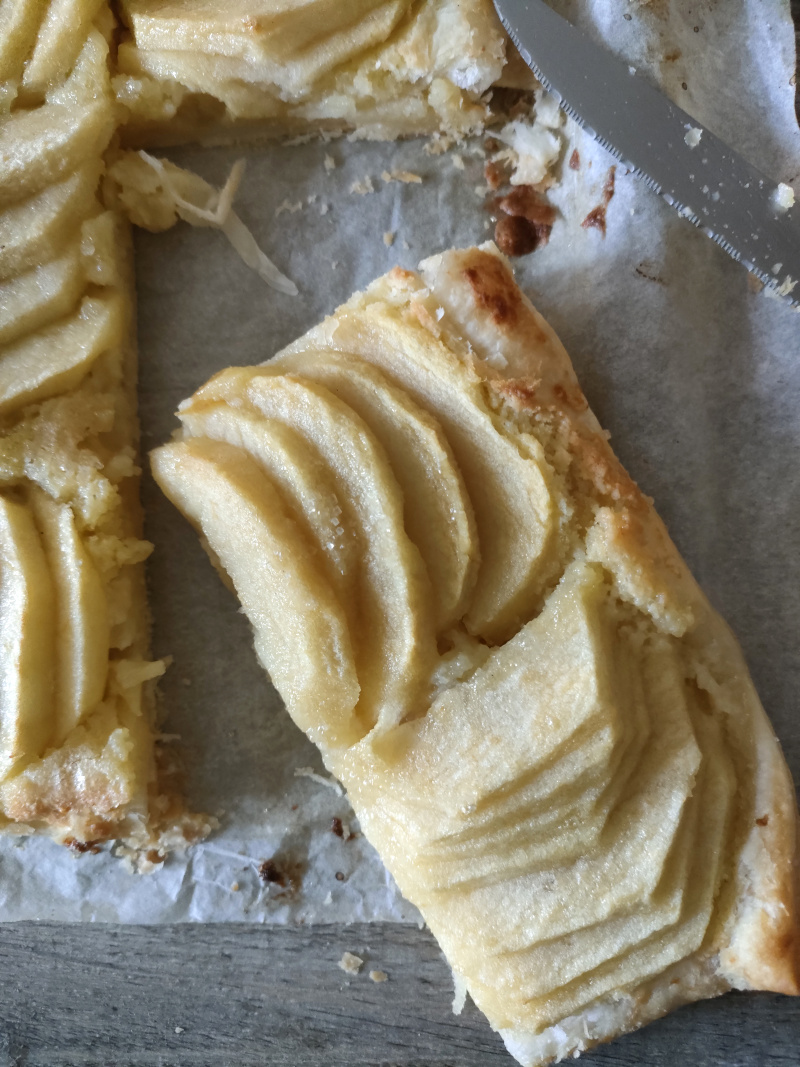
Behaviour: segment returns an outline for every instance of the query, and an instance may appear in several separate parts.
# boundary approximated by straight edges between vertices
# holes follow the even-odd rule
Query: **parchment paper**
[[[800,723],[798,719],[800,562],[800,318],[786,304],[753,292],[744,270],[634,179],[618,170],[606,237],[579,224],[599,200],[611,159],[574,129],[564,127],[564,162],[577,147],[581,169],[564,171],[552,198],[562,211],[547,247],[516,263],[519,281],[566,342],[587,395],[624,463],[657,506],[693,570],[740,638],[756,683],[796,778],[800,781]],[[296,768],[324,773],[316,751],[293,726],[254,657],[248,624],[213,571],[193,533],[147,477],[143,486],[149,537],[157,546],[149,569],[155,653],[175,658],[161,688],[167,731],[182,736],[191,803],[218,816],[222,826],[208,841],[147,876],[132,876],[109,851],[77,857],[45,840],[3,839],[0,843],[0,918],[138,922],[417,920],[362,835],[347,840],[331,832],[333,818],[358,831],[346,799]],[[219,367],[265,360],[394,263],[412,267],[427,254],[490,237],[480,141],[439,157],[426,154],[423,142],[364,144],[342,141],[247,150],[248,169],[236,207],[265,250],[302,289],[297,299],[275,293],[245,268],[220,234],[181,226],[163,235],[137,235],[143,451],[170,437],[176,405]],[[794,48],[787,0],[742,0],[738,3],[655,0],[645,7],[622,0],[564,0],[563,9],[638,68],[660,82],[685,108],[778,180],[796,182],[800,167],[800,137],[793,111]],[[185,148],[170,157],[220,184],[240,151]],[[287,885],[265,885],[256,868],[271,857]],[[415,171],[422,184],[383,183],[380,174],[395,169]],[[369,175],[376,191],[362,196],[349,190]]]

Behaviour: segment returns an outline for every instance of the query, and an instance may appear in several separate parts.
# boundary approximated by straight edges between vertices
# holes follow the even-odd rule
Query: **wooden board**
[[[498,1039],[471,1003],[459,1018],[450,1013],[453,990],[449,971],[431,935],[412,926],[380,924],[283,928],[239,924],[135,927],[25,923],[0,927],[3,977],[0,981],[0,1067],[487,1067],[514,1064]],[[794,1067],[800,1062],[800,1001],[769,994],[732,994],[714,1001],[692,1006],[580,1059],[585,1067]],[[359,976],[347,976],[337,965],[345,950],[360,954],[366,961]],[[385,970],[389,981],[377,985],[367,976],[370,969]]]

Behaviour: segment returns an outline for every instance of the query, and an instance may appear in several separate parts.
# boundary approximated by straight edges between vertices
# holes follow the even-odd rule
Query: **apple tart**
[[[138,493],[135,348],[130,236],[126,220],[104,206],[99,187],[105,150],[119,121],[108,66],[113,17],[96,3],[18,2],[3,7],[4,33],[0,47],[0,485],[0,827],[17,832],[43,831],[77,847],[115,837],[138,847],[164,847],[204,832],[160,787],[155,756],[151,680],[162,672],[165,664],[150,662],[142,562],[152,547],[142,540]]]
[[[583,394],[560,341],[515,285],[508,265],[491,245],[429,258],[416,273],[394,268],[267,364],[221,371],[180,407],[181,433],[151,457],[157,482],[198,530],[217,569],[235,588],[254,628],[256,651],[296,721],[317,744],[329,769],[343,782],[365,832],[408,898],[418,906],[466,988],[521,1064],[545,1064],[637,1027],[683,1003],[737,988],[798,993],[796,800],[790,777],[735,640],[698,588],[649,501],[621,467]]]
[[[223,5],[195,0],[121,0],[120,9],[127,31],[120,43],[115,87],[119,100],[131,113],[124,135],[129,142],[148,145],[186,140],[295,134],[311,131],[357,131],[360,136],[383,139],[445,131],[460,136],[483,127],[490,113],[488,89],[497,82],[532,84],[529,72],[517,69],[491,0],[259,0],[236,0]]]

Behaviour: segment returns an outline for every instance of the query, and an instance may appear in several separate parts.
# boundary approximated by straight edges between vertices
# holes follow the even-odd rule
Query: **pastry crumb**
[[[239,883],[237,882],[233,882],[230,888],[232,892],[238,892],[240,888]]]
[[[333,156],[327,153],[324,158],[324,169],[329,172],[336,168],[337,164]]]
[[[456,1015],[461,1015],[466,1003],[467,990],[466,983],[461,976],[453,972],[454,990],[454,995],[452,1003],[452,1013]]]
[[[320,215],[326,215],[329,210],[329,205],[323,201],[320,206]]]
[[[365,176],[365,178],[360,181],[356,181],[351,184],[349,188],[349,193],[357,195],[367,195],[373,193],[375,190],[372,180],[369,176]]]
[[[345,841],[353,839],[356,835],[352,833],[349,824],[338,817],[333,817],[330,830],[335,835]]]
[[[793,189],[787,184],[782,182],[778,184],[773,197],[775,207],[778,211],[783,212],[787,211],[794,205],[795,199],[795,195]]]
[[[185,1028],[180,1026],[175,1026],[173,1031],[177,1034],[181,1034],[185,1032]]]
[[[485,163],[484,172],[484,177],[487,184],[491,190],[497,190],[503,182],[504,178],[502,167],[497,162],[492,161]]]
[[[287,197],[275,210],[274,215],[276,218],[282,214],[285,213],[293,214],[301,210],[303,206],[302,201],[291,202]]]
[[[422,177],[416,173],[404,170],[394,170],[390,171],[384,170],[381,174],[382,181],[386,183],[395,182],[418,184],[422,183]]]
[[[378,970],[371,970],[369,973],[369,978],[375,983],[382,983],[388,981],[388,975],[386,972]]]
[[[790,295],[798,285],[798,281],[793,279],[788,273],[782,284],[776,287],[771,286],[765,287],[764,292],[767,297],[776,299],[781,297],[785,297]]]
[[[383,242],[387,247],[391,247],[394,243],[396,235],[394,231],[386,231],[383,235]]]
[[[465,165],[464,160],[460,153],[453,153],[451,157],[451,161],[454,168],[461,171],[465,170]]]
[[[684,140],[688,147],[693,148],[697,147],[699,144],[702,136],[703,130],[700,128],[689,126],[685,135]]]
[[[423,151],[428,155],[433,156],[438,156],[449,150],[454,143],[454,139],[452,135],[439,132],[434,132],[423,147]]]
[[[341,959],[338,963],[339,967],[348,974],[354,975],[358,974],[365,961],[356,955],[349,952],[345,951]]]

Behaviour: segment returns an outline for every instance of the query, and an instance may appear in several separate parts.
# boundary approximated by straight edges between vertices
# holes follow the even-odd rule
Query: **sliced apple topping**
[[[54,592],[50,572],[38,532],[29,509],[23,504],[0,494],[0,781],[8,775],[19,761],[40,756],[51,739],[54,725],[53,704],[55,632]]]
[[[16,94],[18,83],[22,76],[23,66],[33,46],[40,21],[43,13],[41,0],[16,0],[0,5],[0,113],[10,107]]]
[[[105,352],[121,343],[124,335],[124,308],[122,299],[115,293],[98,297],[86,297],[75,314],[7,346],[0,348],[0,414],[74,388],[87,374],[96,360]]]
[[[359,692],[350,637],[344,614],[300,529],[289,514],[277,489],[248,453],[229,444],[200,438],[159,448],[152,456],[153,473],[162,489],[202,532],[215,558],[229,576],[254,628],[258,655],[299,725],[325,750],[352,741],[363,733],[355,714]]]
[[[657,971],[701,947],[720,882],[720,867],[733,789],[727,757],[715,759],[714,723],[696,714],[687,701],[683,667],[668,636],[656,635],[644,622],[626,638],[600,568],[573,564],[541,614],[475,672],[471,679],[439,696],[424,718],[401,726],[377,756],[362,744],[332,763],[353,798],[367,832],[381,842],[382,854],[406,893],[420,905],[459,973],[477,975],[474,992],[519,1005],[539,1024],[546,1025],[603,992],[646,977],[654,959]],[[536,785],[540,806],[512,804],[515,795]],[[475,946],[455,932],[480,925],[482,933]],[[701,747],[714,762],[698,781]],[[614,656],[615,646],[627,642],[628,652]],[[699,866],[706,843],[709,862]]]
[[[71,509],[52,501],[40,490],[32,493],[32,507],[40,532],[53,579],[55,596],[56,646],[55,725],[53,743],[58,746],[103,698],[108,670],[109,644],[109,625],[105,586],[77,531]]]
[[[101,6],[102,0],[50,0],[38,32],[33,50],[25,65],[22,86],[25,90],[43,93],[57,85],[68,75],[84,44],[90,27]]]
[[[20,337],[44,327],[64,316],[75,307],[86,286],[86,272],[80,254],[80,248],[76,246],[57,259],[45,263],[6,282],[0,282],[0,346],[6,345]]]
[[[198,402],[226,398],[230,403],[241,397],[264,415],[302,434],[326,460],[337,497],[349,507],[342,520],[346,530],[351,526],[363,561],[355,601],[361,617],[353,637],[361,692],[359,707],[362,720],[385,730],[410,715],[416,714],[425,698],[436,656],[432,619],[430,585],[419,553],[404,531],[402,494],[384,451],[365,423],[351,409],[321,385],[290,376],[279,376],[252,367],[220,373],[195,396]]]
[[[181,51],[201,50],[207,46],[209,34],[213,34],[215,54],[254,59],[267,52],[283,55],[304,51],[321,37],[358,24],[371,12],[387,6],[386,0],[354,0],[344,9],[338,0],[302,0],[298,3],[262,9],[254,17],[252,5],[240,1],[221,9],[205,6],[201,8],[190,0],[177,0],[159,9],[143,0],[128,0],[126,10],[140,47],[149,48],[164,47]],[[388,7],[408,6],[409,0],[394,0]]]
[[[472,507],[453,453],[439,424],[381,372],[360,359],[318,351],[293,354],[271,362],[270,370],[292,372],[321,383],[349,406],[365,421],[382,445],[403,493],[405,528],[424,559],[433,590],[436,629],[440,633],[457,624],[467,608],[477,577],[479,550]]]
[[[88,36],[79,60],[67,82],[51,93],[46,103],[40,107],[13,112],[0,127],[0,206],[4,206],[38,193],[51,184],[74,172],[89,160],[98,158],[106,147],[115,128],[115,116],[108,90],[108,73],[106,67],[108,46],[99,31],[92,31]]]
[[[188,435],[222,441],[243,449],[266,471],[291,509],[295,521],[304,526],[310,543],[318,548],[318,557],[347,616],[352,633],[359,629],[358,586],[361,555],[354,529],[344,516],[349,503],[341,503],[327,463],[300,433],[277,421],[265,419],[258,410],[242,401],[235,404],[208,401],[182,405],[179,416]]]
[[[6,279],[37,266],[53,254],[60,255],[70,239],[76,239],[82,221],[89,213],[95,201],[95,193],[101,170],[100,159],[90,162],[58,183],[47,187],[42,192],[0,211],[0,279]]]
[[[441,424],[460,469],[474,511],[482,560],[465,621],[468,631],[492,643],[503,643],[541,607],[544,592],[557,575],[559,512],[548,469],[538,442],[524,434],[514,441],[500,431],[486,403],[477,378],[453,352],[423,328],[406,321],[381,302],[342,316],[330,341],[338,351],[355,355],[378,367]]]

